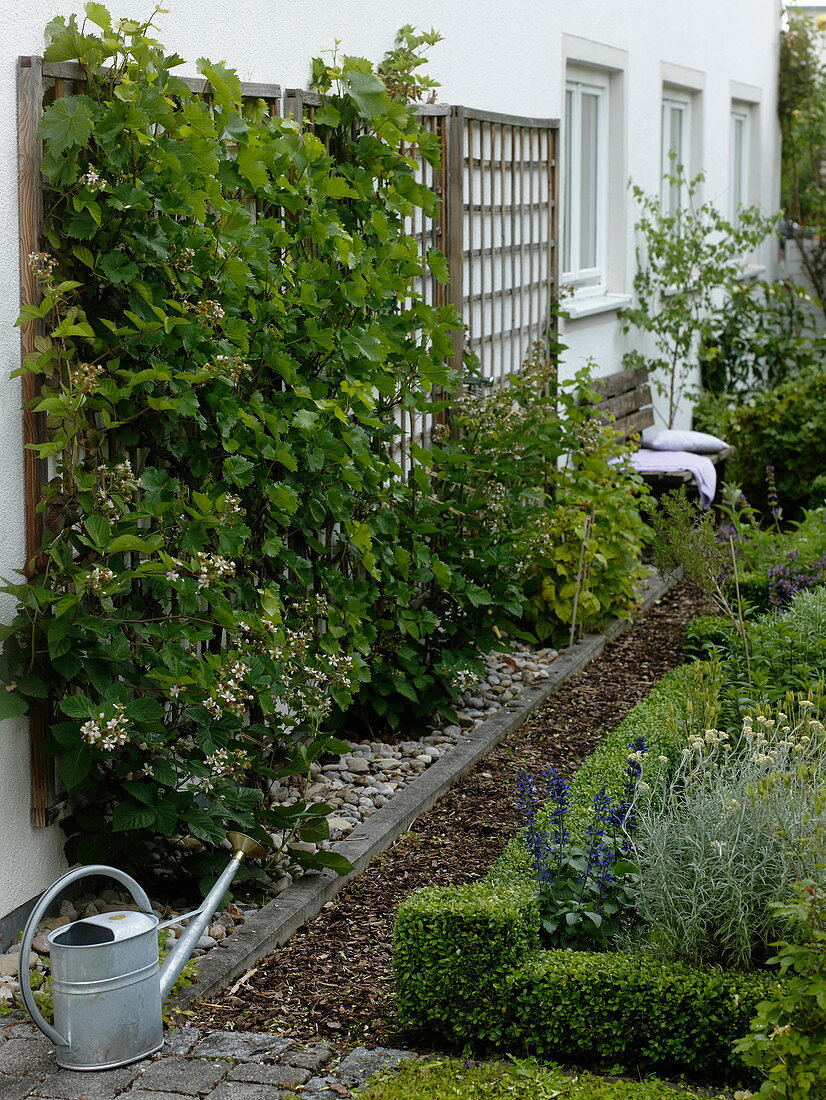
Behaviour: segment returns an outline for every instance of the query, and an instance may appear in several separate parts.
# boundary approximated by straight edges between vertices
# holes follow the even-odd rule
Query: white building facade
[[[341,41],[341,51],[380,60],[403,24],[437,29],[445,39],[432,50],[428,72],[441,82],[440,100],[478,109],[560,119],[559,277],[572,291],[563,330],[567,371],[593,359],[602,374],[616,371],[633,338],[622,334],[616,311],[630,301],[635,259],[635,212],[627,181],[658,194],[669,149],[675,149],[689,172],[706,171],[703,195],[731,215],[739,202],[757,203],[770,213],[778,209],[779,141],[776,108],[780,0],[626,0],[621,5],[609,0],[513,0],[507,11],[492,0],[305,0],[300,5],[279,0],[170,0],[170,13],[158,17],[158,38],[192,63],[201,56],[227,62],[245,80],[306,88],[311,60]],[[14,578],[24,561],[23,465],[20,381],[8,379],[21,357],[15,322],[19,301],[15,73],[17,56],[42,54],[44,26],[57,14],[83,13],[73,0],[15,0],[0,7],[0,168],[5,185],[0,191],[0,276],[5,292],[0,301],[0,576]],[[30,828],[29,743],[25,719],[0,722],[0,939],[20,917],[21,908],[65,869],[60,827]],[[147,18],[155,5],[133,0],[127,7],[110,5],[114,17]],[[769,241],[759,259],[771,273],[775,246]],[[0,595],[0,621],[8,621],[14,611],[7,597]]]

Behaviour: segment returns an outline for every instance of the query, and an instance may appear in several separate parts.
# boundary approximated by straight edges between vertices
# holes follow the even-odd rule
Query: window
[[[564,145],[563,262],[563,279],[574,288],[597,293],[604,292],[606,283],[607,241],[608,152],[608,79],[596,71],[584,70],[570,70],[565,94]]]
[[[750,112],[748,107],[735,105],[732,109],[731,118],[730,188],[731,204],[730,216],[733,224],[738,226],[740,207],[749,203],[750,128]]]
[[[686,200],[685,187],[666,178],[676,176],[679,168],[683,177],[691,175],[691,100],[688,95],[667,88],[663,96],[662,115],[661,177],[662,181],[661,199],[663,210],[672,215],[684,205]]]

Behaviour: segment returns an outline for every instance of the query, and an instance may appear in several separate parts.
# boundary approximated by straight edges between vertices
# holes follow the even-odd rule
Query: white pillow
[[[661,430],[642,440],[642,446],[657,451],[683,451],[699,454],[715,454],[725,449],[728,445],[724,440],[706,433],[688,430]]]

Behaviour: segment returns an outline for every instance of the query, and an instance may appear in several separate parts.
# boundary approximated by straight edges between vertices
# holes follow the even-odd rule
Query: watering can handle
[[[55,882],[42,896],[32,912],[25,927],[21,943],[18,967],[18,975],[22,996],[27,1009],[39,1029],[58,1046],[69,1046],[69,1041],[44,1019],[36,1004],[31,988],[28,962],[34,937],[39,924],[51,904],[69,884],[82,878],[94,876],[103,876],[116,880],[126,887],[143,913],[152,914],[152,906],[147,894],[133,878],[118,869],[102,865],[91,865],[71,870]]]

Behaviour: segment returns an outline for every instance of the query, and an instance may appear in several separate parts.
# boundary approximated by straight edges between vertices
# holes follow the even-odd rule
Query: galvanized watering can
[[[229,864],[198,910],[161,923],[153,912],[149,898],[136,881],[122,871],[99,864],[71,870],[46,891],[29,918],[21,942],[19,983],[26,1007],[40,1030],[57,1045],[57,1064],[71,1070],[100,1070],[122,1066],[150,1055],[163,1046],[162,1006],[245,857],[260,858],[267,852],[258,842],[241,833],[227,833],[235,852]],[[127,887],[140,911],[110,912],[79,920],[49,932],[54,1019],[54,1027],[44,1019],[33,998],[27,962],[37,928],[52,903],[70,883],[89,876],[107,876]],[[157,932],[188,918],[194,918],[159,967]]]

